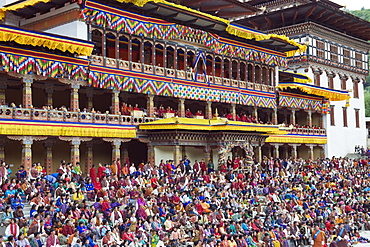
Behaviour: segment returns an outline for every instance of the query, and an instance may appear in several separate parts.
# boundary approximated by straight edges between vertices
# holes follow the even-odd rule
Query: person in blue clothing
[[[16,174],[18,180],[19,179],[25,179],[27,176],[27,171],[25,170],[23,165],[21,166],[20,167]]]
[[[85,186],[84,184],[87,196],[87,199],[91,201],[93,200],[95,196],[94,193],[95,187],[94,189],[94,184],[89,177],[88,179],[87,177],[86,181]]]

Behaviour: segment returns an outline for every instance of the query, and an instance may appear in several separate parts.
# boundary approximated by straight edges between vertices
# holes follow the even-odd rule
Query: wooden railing
[[[9,119],[32,120],[47,121],[66,122],[89,123],[111,124],[130,125],[137,125],[142,123],[154,121],[159,118],[145,117],[139,117],[120,115],[105,113],[74,112],[68,111],[51,110],[37,109],[15,108],[7,107],[0,107],[0,119]]]
[[[127,61],[123,60],[92,55],[91,60],[92,64],[134,71],[138,72],[142,72],[148,74],[154,74],[174,78],[191,80],[195,80],[195,73],[190,71],[178,70],[171,68],[166,68],[142,63],[134,62]],[[208,75],[198,74],[196,80],[200,82],[207,82],[211,84],[229,86],[237,88],[257,90],[267,92],[275,92],[275,86],[268,85],[233,79]]]
[[[326,135],[326,129],[322,129],[308,128],[292,128],[290,131],[290,133],[294,134],[309,135]]]

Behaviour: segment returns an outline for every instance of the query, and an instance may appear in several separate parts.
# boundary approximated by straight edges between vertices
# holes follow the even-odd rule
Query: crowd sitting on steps
[[[359,230],[370,230],[370,167],[367,160],[359,160],[355,161],[342,158],[310,160],[296,159],[275,159],[265,157],[261,163],[255,162],[244,163],[241,170],[242,159],[238,157],[228,160],[221,171],[215,170],[212,161],[190,161],[186,156],[177,166],[170,160],[157,164],[143,163],[136,165],[130,162],[129,157],[123,162],[114,159],[111,164],[92,166],[87,174],[83,174],[79,163],[73,164],[62,161],[55,174],[47,174],[40,164],[33,164],[28,172],[21,166],[13,174],[4,160],[0,165],[1,202],[4,212],[1,217],[1,223],[6,227],[4,236],[0,236],[0,246],[15,247],[51,247],[66,245],[73,247],[122,246],[136,247],[141,246],[158,247],[162,246],[247,247],[296,247],[310,245],[316,247],[328,246],[333,247],[343,247],[368,240],[360,237]],[[31,205],[29,215],[25,215],[24,203]]]

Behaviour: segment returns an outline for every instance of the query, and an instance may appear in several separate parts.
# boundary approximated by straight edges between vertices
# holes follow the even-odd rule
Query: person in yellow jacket
[[[82,194],[80,190],[79,187],[73,195],[72,196],[72,200],[74,201],[81,202],[85,199],[84,198],[83,192]]]

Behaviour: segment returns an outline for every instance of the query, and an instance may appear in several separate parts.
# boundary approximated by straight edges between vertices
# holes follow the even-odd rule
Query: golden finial
[[[215,117],[218,117],[219,116],[217,107],[215,110]]]

